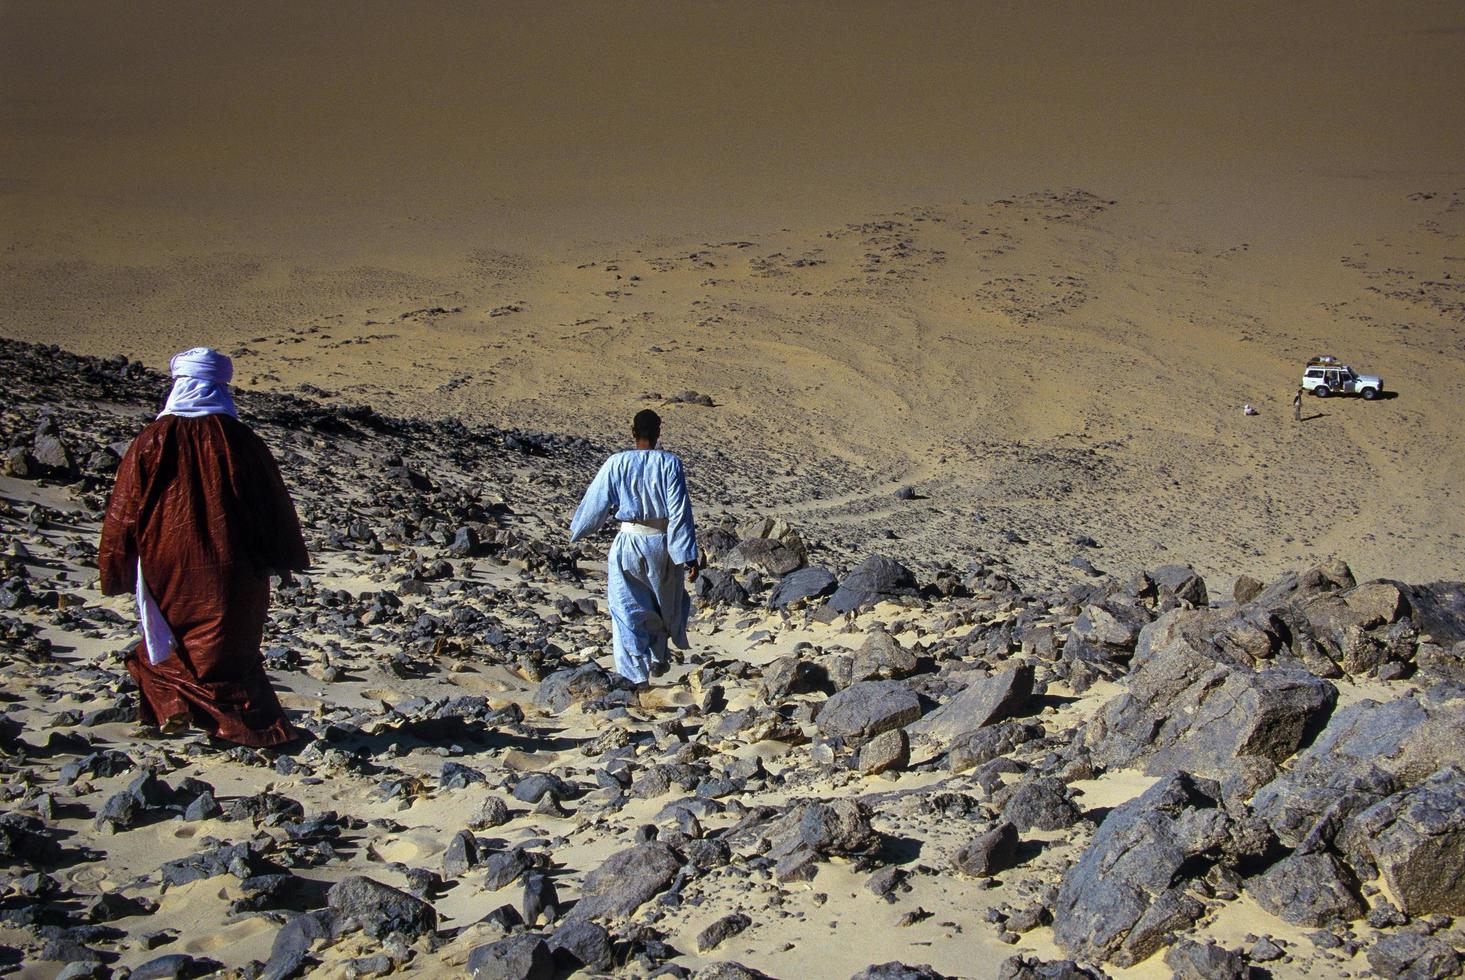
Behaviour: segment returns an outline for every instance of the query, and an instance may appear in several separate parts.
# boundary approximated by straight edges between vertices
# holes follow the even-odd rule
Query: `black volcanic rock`
[[[953,857],[953,864],[957,870],[974,877],[992,877],[1013,866],[1016,862],[1019,839],[1018,829],[1010,822],[1004,820],[995,828],[977,836],[959,849]]]
[[[1167,593],[1182,601],[1197,607],[1205,607],[1208,602],[1208,592],[1203,578],[1190,567],[1183,565],[1166,565],[1148,572],[1149,577],[1163,594]]]
[[[1014,824],[1019,831],[1033,830],[1055,831],[1073,826],[1082,815],[1064,784],[1055,777],[1025,778],[1019,783],[1003,807],[1001,817]]]
[[[1032,695],[1035,674],[1032,665],[1020,664],[998,673],[972,672],[963,690],[910,727],[911,733],[944,748],[980,729],[1003,720],[1022,708]]]
[[[1224,776],[1237,758],[1254,755],[1278,764],[1287,760],[1328,718],[1338,694],[1330,683],[1296,667],[1269,666],[1236,647],[1221,647],[1214,641],[1217,619],[1209,612],[1176,609],[1142,629],[1129,675],[1124,679],[1128,691],[1105,704],[1088,725],[1085,739],[1098,763],[1107,767],[1143,766],[1147,772],[1161,774],[1183,768],[1210,776]]]
[[[543,936],[527,933],[510,937],[475,948],[470,952],[467,964],[468,976],[475,980],[550,980],[554,972],[554,957]]]
[[[1350,920],[1361,916],[1365,910],[1356,893],[1358,885],[1346,867],[1329,853],[1293,854],[1275,864],[1261,875],[1248,881],[1246,887],[1262,908],[1294,924],[1316,927],[1326,925],[1336,920]]]
[[[915,595],[916,583],[914,573],[900,562],[881,556],[871,556],[841,581],[829,604],[834,611],[842,613],[855,611],[883,600]]]
[[[335,883],[328,892],[328,904],[339,920],[352,922],[373,938],[382,939],[393,934],[400,934],[410,939],[436,931],[438,914],[429,904],[404,892],[364,876],[357,875],[345,878]]]
[[[701,572],[693,587],[694,594],[703,601],[713,605],[738,606],[746,605],[749,600],[748,592],[733,575],[720,569],[709,568]]]
[[[817,566],[808,566],[791,572],[783,577],[774,588],[768,600],[769,608],[782,609],[796,602],[822,598],[833,594],[838,586],[835,576],[825,568]]]
[[[1436,913],[1465,916],[1465,771],[1453,765],[1441,769],[1424,781],[1378,802],[1357,817],[1354,839],[1362,845],[1406,913],[1414,916]]]
[[[1252,829],[1243,827],[1221,806],[1219,784],[1178,772],[1159,781],[1143,794],[1110,812],[1077,863],[1065,873],[1054,910],[1054,939],[1070,955],[1096,961],[1110,960],[1123,967],[1140,961],[1164,945],[1166,934],[1189,927],[1205,909],[1185,888],[1187,876],[1200,876],[1217,861],[1235,859],[1235,849],[1258,851],[1267,845]]]
[[[582,887],[582,897],[569,914],[571,921],[630,915],[643,904],[670,886],[682,863],[672,849],[660,841],[650,841],[615,853],[587,876]]]
[[[829,698],[818,714],[816,723],[821,734],[851,741],[867,739],[882,732],[908,725],[921,717],[920,697],[899,681],[867,681],[855,684]]]

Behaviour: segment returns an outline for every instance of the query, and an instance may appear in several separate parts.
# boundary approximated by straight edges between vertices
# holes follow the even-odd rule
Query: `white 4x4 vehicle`
[[[1368,400],[1377,399],[1383,391],[1383,382],[1380,377],[1358,374],[1329,354],[1310,359],[1307,363],[1302,381],[1302,388],[1319,397],[1327,397],[1337,394],[1357,394]]]

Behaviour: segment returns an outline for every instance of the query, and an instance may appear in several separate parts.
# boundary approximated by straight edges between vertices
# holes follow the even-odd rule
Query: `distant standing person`
[[[1303,387],[1298,387],[1293,397],[1294,421],[1301,422],[1301,408],[1303,393]]]
[[[676,455],[657,449],[661,427],[661,417],[649,409],[636,413],[631,430],[635,448],[612,455],[600,468],[572,519],[571,540],[575,542],[602,528],[611,517],[620,522],[620,530],[610,548],[607,564],[609,606],[611,611],[615,670],[638,687],[668,668],[668,640],[682,650],[688,647],[686,628],[691,606],[684,579],[695,582],[698,572],[696,531],[682,463]]]
[[[294,506],[272,455],[261,439],[238,419],[228,383],[232,378],[231,359],[209,348],[195,348],[176,355],[169,364],[174,383],[163,412],[134,439],[121,464],[104,521],[98,559],[102,592],[108,595],[135,592],[143,640],[127,654],[126,665],[140,689],[140,719],[172,734],[194,723],[219,738],[250,746],[276,745],[297,738],[264,671],[260,649],[270,596],[269,575],[307,569],[309,562]]]

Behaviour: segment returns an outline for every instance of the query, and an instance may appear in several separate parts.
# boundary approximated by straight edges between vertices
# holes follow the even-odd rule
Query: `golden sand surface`
[[[1073,535],[1096,537],[1108,568],[1188,560],[1207,573],[1262,575],[1339,554],[1361,575],[1423,580],[1459,575],[1465,230],[1465,115],[1459,54],[1465,11],[1453,3],[1037,4],[1001,3],[4,4],[0,16],[0,334],[159,364],[175,349],[207,342],[233,354],[244,386],[323,389],[342,401],[612,438],[647,394],[708,393],[717,407],[668,405],[668,439],[738,455],[777,511],[783,482],[827,476],[829,490],[799,517],[870,537],[895,527],[903,554],[971,555],[1000,527],[1032,545],[1018,570],[1038,574],[1071,558]],[[1324,351],[1385,379],[1396,399],[1307,401],[1305,425],[1293,423],[1289,401],[1305,358]],[[923,498],[897,506],[890,492],[907,483]]]

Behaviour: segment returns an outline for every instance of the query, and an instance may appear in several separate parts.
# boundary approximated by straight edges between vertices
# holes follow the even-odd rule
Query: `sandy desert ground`
[[[85,470],[92,425],[121,440],[162,390],[141,376],[79,401],[12,344],[0,399],[7,447],[29,446],[40,415],[54,409],[90,483],[3,478],[5,552],[60,609],[21,604],[17,617],[54,641],[59,661],[7,665],[31,786],[6,804],[38,814],[36,786],[53,786],[50,821],[105,855],[70,865],[75,902],[118,887],[161,905],[122,924],[127,967],[154,954],[128,945],[148,930],[178,929],[177,949],[233,966],[268,960],[287,907],[318,908],[314,891],[251,914],[233,878],[160,889],[157,869],[212,837],[242,841],[238,820],[156,820],[107,836],[93,813],[136,772],[61,787],[59,767],[84,750],[121,749],[168,779],[205,778],[230,805],[273,784],[312,815],[331,808],[364,820],[343,860],[291,854],[317,884],[361,871],[430,896],[451,940],[392,960],[392,969],[452,974],[500,925],[469,925],[515,896],[483,885],[418,887],[481,800],[436,786],[445,757],[479,769],[504,796],[529,772],[555,772],[596,798],[583,816],[515,810],[494,852],[552,854],[569,894],[643,823],[676,823],[661,795],[616,802],[581,747],[612,728],[666,764],[763,756],[778,779],[739,789],[740,808],[868,795],[887,843],[909,833],[925,849],[899,866],[913,888],[892,905],[867,890],[868,854],[822,862],[807,889],[747,867],[643,918],[695,968],[730,958],[779,976],[844,976],[898,959],[959,976],[993,976],[1011,949],[985,909],[1025,907],[1078,859],[1094,826],[1023,834],[1046,843],[1010,884],[946,873],[955,847],[1001,816],[1005,795],[948,769],[945,747],[896,775],[868,776],[810,753],[815,695],[782,702],[761,688],[770,663],[816,646],[820,665],[883,629],[933,657],[925,710],[954,696],[953,670],[1006,662],[958,645],[963,633],[1052,625],[1061,646],[1095,589],[1168,564],[1194,567],[1223,604],[1243,575],[1268,583],[1341,558],[1358,580],[1462,580],[1461,432],[1465,419],[1465,111],[1459,53],[1465,17],[1455,4],[1040,4],[574,4],[0,5],[0,337],[160,368],[173,351],[204,342],[227,352],[300,496],[322,567],[271,625],[292,710],[351,732],[344,749],[314,749],[302,766],[146,738],[94,711],[97,697],[126,701],[115,674],[129,608],[96,595],[86,557],[105,471]],[[563,574],[560,536],[580,487],[641,406],[666,417],[666,447],[685,454],[703,528],[781,517],[840,579],[877,553],[913,569],[926,596],[834,623],[767,613],[766,596],[700,608],[695,654],[656,704],[621,715],[535,707],[542,675],[582,665],[605,637],[556,603],[596,597],[597,578]],[[448,547],[422,527],[391,540],[392,519],[442,500],[376,499],[390,453],[480,502],[526,551],[465,564],[409,604],[441,616],[467,590],[476,609],[513,608],[495,629],[561,650],[538,665],[480,636],[447,653],[404,620],[321,633],[300,618],[333,589],[354,609]],[[1042,778],[1062,776],[1091,826],[1158,777],[1128,765],[1086,779],[1071,756],[1044,761],[1136,679],[1121,673],[1078,693],[1057,664],[1012,641],[1039,675],[1024,717],[1041,719],[1045,740],[1013,756]],[[1251,953],[1260,934],[1291,942],[1286,960],[1248,963],[1281,976],[1369,971],[1371,942],[1343,932],[1346,957],[1264,910],[1245,892],[1210,909],[1195,933]],[[455,749],[414,711],[465,691],[529,712],[528,729]],[[1387,381],[1386,400],[1308,399],[1297,424],[1289,402],[1307,356],[1328,352]],[[268,416],[290,394],[316,406],[370,406],[398,428],[333,440],[304,416]],[[1430,671],[1379,680],[1375,665],[1334,678],[1340,705],[1431,690]],[[746,887],[758,924],[705,957],[694,940]],[[711,734],[747,706],[782,710],[793,731]],[[61,969],[20,926],[3,938],[36,977]],[[316,953],[330,976],[378,950],[358,937]],[[986,801],[953,831],[930,805],[943,792]],[[662,964],[635,929],[615,933],[634,973]],[[1064,955],[1046,924],[1022,933],[1022,948],[1051,959]],[[342,529],[354,520],[382,536],[385,558]],[[504,448],[509,431],[550,447],[543,458]],[[701,812],[708,836],[728,833],[742,818]],[[427,780],[381,799],[371,794],[396,777]],[[400,648],[432,668],[392,667]],[[1167,975],[1158,953],[1134,975]],[[36,897],[13,880],[9,908]]]

